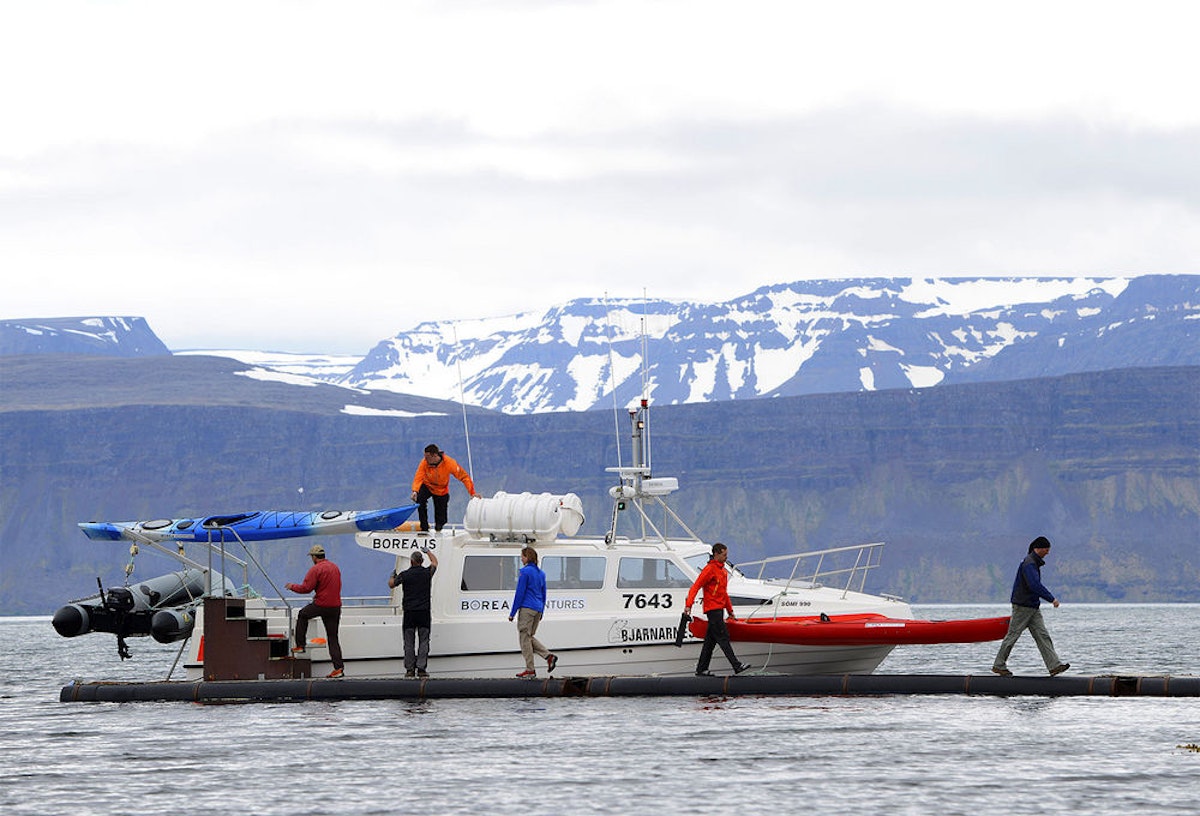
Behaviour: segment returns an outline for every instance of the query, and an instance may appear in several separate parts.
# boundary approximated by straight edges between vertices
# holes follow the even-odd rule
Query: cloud
[[[1200,250],[1196,161],[1200,116],[1189,86],[1197,57],[1172,3],[1146,2],[1132,15],[1110,4],[806,3],[399,3],[332,4],[306,3],[76,3],[50,16],[36,4],[9,4],[0,15],[0,70],[33,78],[0,89],[8,115],[0,140],[0,254],[6,267],[4,318],[98,313],[145,315],[171,348],[247,346],[283,350],[363,353],[378,340],[430,318],[464,319],[542,309],[575,297],[731,298],[767,284],[813,277],[1189,272]]]

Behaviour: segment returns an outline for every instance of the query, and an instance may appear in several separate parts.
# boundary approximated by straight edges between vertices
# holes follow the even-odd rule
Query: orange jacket
[[[449,494],[449,484],[451,475],[459,479],[464,485],[471,496],[475,496],[475,490],[473,482],[469,474],[452,458],[446,454],[442,454],[442,458],[438,465],[430,466],[426,460],[422,459],[416,471],[412,485],[412,492],[418,492],[423,484],[427,486],[431,494],[442,496]]]
[[[686,600],[685,609],[690,609],[698,592],[703,589],[703,611],[706,613],[712,610],[724,608],[730,617],[734,616],[732,605],[727,591],[728,575],[725,564],[714,559],[707,563],[690,589]]]

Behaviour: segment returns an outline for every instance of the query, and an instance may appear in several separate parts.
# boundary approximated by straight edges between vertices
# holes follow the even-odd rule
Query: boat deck
[[[1019,696],[1200,697],[1200,676],[1077,676],[909,675],[863,674],[795,676],[766,674],[706,677],[639,677],[631,676],[538,678],[533,680],[484,678],[356,679],[289,679],[141,682],[77,682],[61,688],[60,702],[184,701],[210,703],[404,699],[671,696],[845,696],[934,695]]]

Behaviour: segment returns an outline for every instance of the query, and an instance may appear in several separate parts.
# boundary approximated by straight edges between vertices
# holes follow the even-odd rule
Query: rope
[[[128,589],[130,578],[135,568],[135,558],[139,552],[138,544],[135,541],[130,547],[129,553],[130,557],[124,568],[125,579],[124,586]]]

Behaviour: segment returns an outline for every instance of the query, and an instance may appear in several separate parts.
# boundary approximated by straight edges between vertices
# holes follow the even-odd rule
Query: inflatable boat
[[[890,645],[982,642],[1002,639],[1008,631],[1009,617],[957,620],[927,620],[890,618],[879,614],[847,614],[767,618],[742,618],[726,621],[732,642],[781,643],[804,645]],[[689,630],[696,638],[704,638],[707,628],[707,619],[696,615],[689,624]]]

